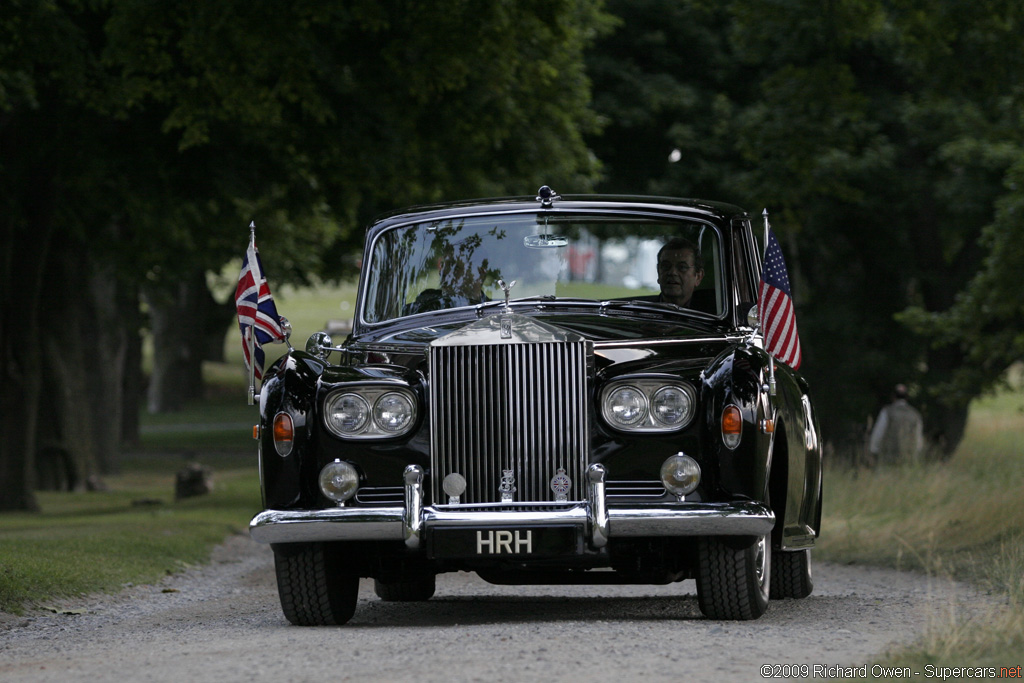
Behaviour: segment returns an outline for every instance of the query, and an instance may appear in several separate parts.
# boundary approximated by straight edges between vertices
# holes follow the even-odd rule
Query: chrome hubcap
[[[766,575],[767,577],[767,536],[762,536],[758,542],[755,551],[755,572],[759,586],[764,586]]]

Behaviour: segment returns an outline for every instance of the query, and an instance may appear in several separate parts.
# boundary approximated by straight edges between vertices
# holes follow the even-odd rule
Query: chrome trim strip
[[[606,349],[641,346],[645,348],[652,346],[709,343],[737,343],[743,341],[746,337],[742,335],[733,335],[726,334],[719,336],[687,338],[683,337],[678,338],[632,339],[628,340],[604,341],[597,340],[593,342],[595,352]]]
[[[578,505],[567,509],[556,511],[534,511],[522,510],[497,513],[484,513],[465,511],[439,510],[432,508],[425,509],[424,526],[431,528],[478,528],[482,526],[509,525],[536,525],[540,526],[552,524],[586,526],[589,522],[589,514],[586,506]]]
[[[369,540],[407,540],[414,537],[419,544],[423,528],[444,527],[478,528],[484,526],[572,524],[582,527],[590,524],[592,539],[596,545],[601,521],[591,505],[581,504],[566,509],[554,511],[465,512],[424,508],[417,524],[408,525],[406,511],[401,507],[378,508],[335,508],[289,511],[267,510],[256,515],[250,523],[250,537],[262,543]],[[684,503],[632,508],[607,508],[607,538],[651,536],[703,536],[742,535],[759,536],[769,533],[775,524],[774,514],[765,504],[750,502],[732,503]]]

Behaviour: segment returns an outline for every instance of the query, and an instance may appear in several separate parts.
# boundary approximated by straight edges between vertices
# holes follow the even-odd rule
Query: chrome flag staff
[[[263,344],[285,341],[286,335],[283,318],[279,316],[265,276],[255,243],[255,226],[253,221],[250,225],[250,241],[243,262],[235,295],[237,314],[242,338],[243,352],[250,379],[249,394],[249,404],[254,405],[254,379],[262,379],[265,360],[265,354],[262,348]]]
[[[794,369],[799,369],[801,362],[801,348],[797,329],[789,279],[781,250],[773,231],[769,226],[766,209],[764,215],[766,235],[766,244],[760,285],[758,306],[763,330],[765,349],[771,355]]]

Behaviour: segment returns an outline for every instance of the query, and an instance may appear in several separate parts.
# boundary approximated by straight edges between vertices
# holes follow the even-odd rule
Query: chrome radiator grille
[[[466,492],[460,497],[460,505],[501,502],[500,486],[505,469],[512,471],[515,503],[555,501],[550,482],[560,467],[572,481],[566,499],[577,502],[585,498],[584,476],[589,448],[587,389],[588,341],[467,346],[433,347],[429,353],[432,463],[431,491],[435,504],[446,504],[449,498],[442,490],[443,478],[455,471],[467,480]]]

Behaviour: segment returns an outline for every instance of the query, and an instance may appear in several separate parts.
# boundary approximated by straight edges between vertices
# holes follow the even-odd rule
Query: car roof
[[[515,212],[545,210],[554,212],[565,211],[632,211],[678,213],[723,222],[738,217],[749,217],[745,210],[732,204],[698,199],[633,195],[594,195],[567,195],[554,199],[550,206],[543,206],[540,200],[529,196],[467,200],[409,207],[381,215],[367,228],[368,232],[374,232],[399,223],[428,220],[444,216],[497,212]]]

